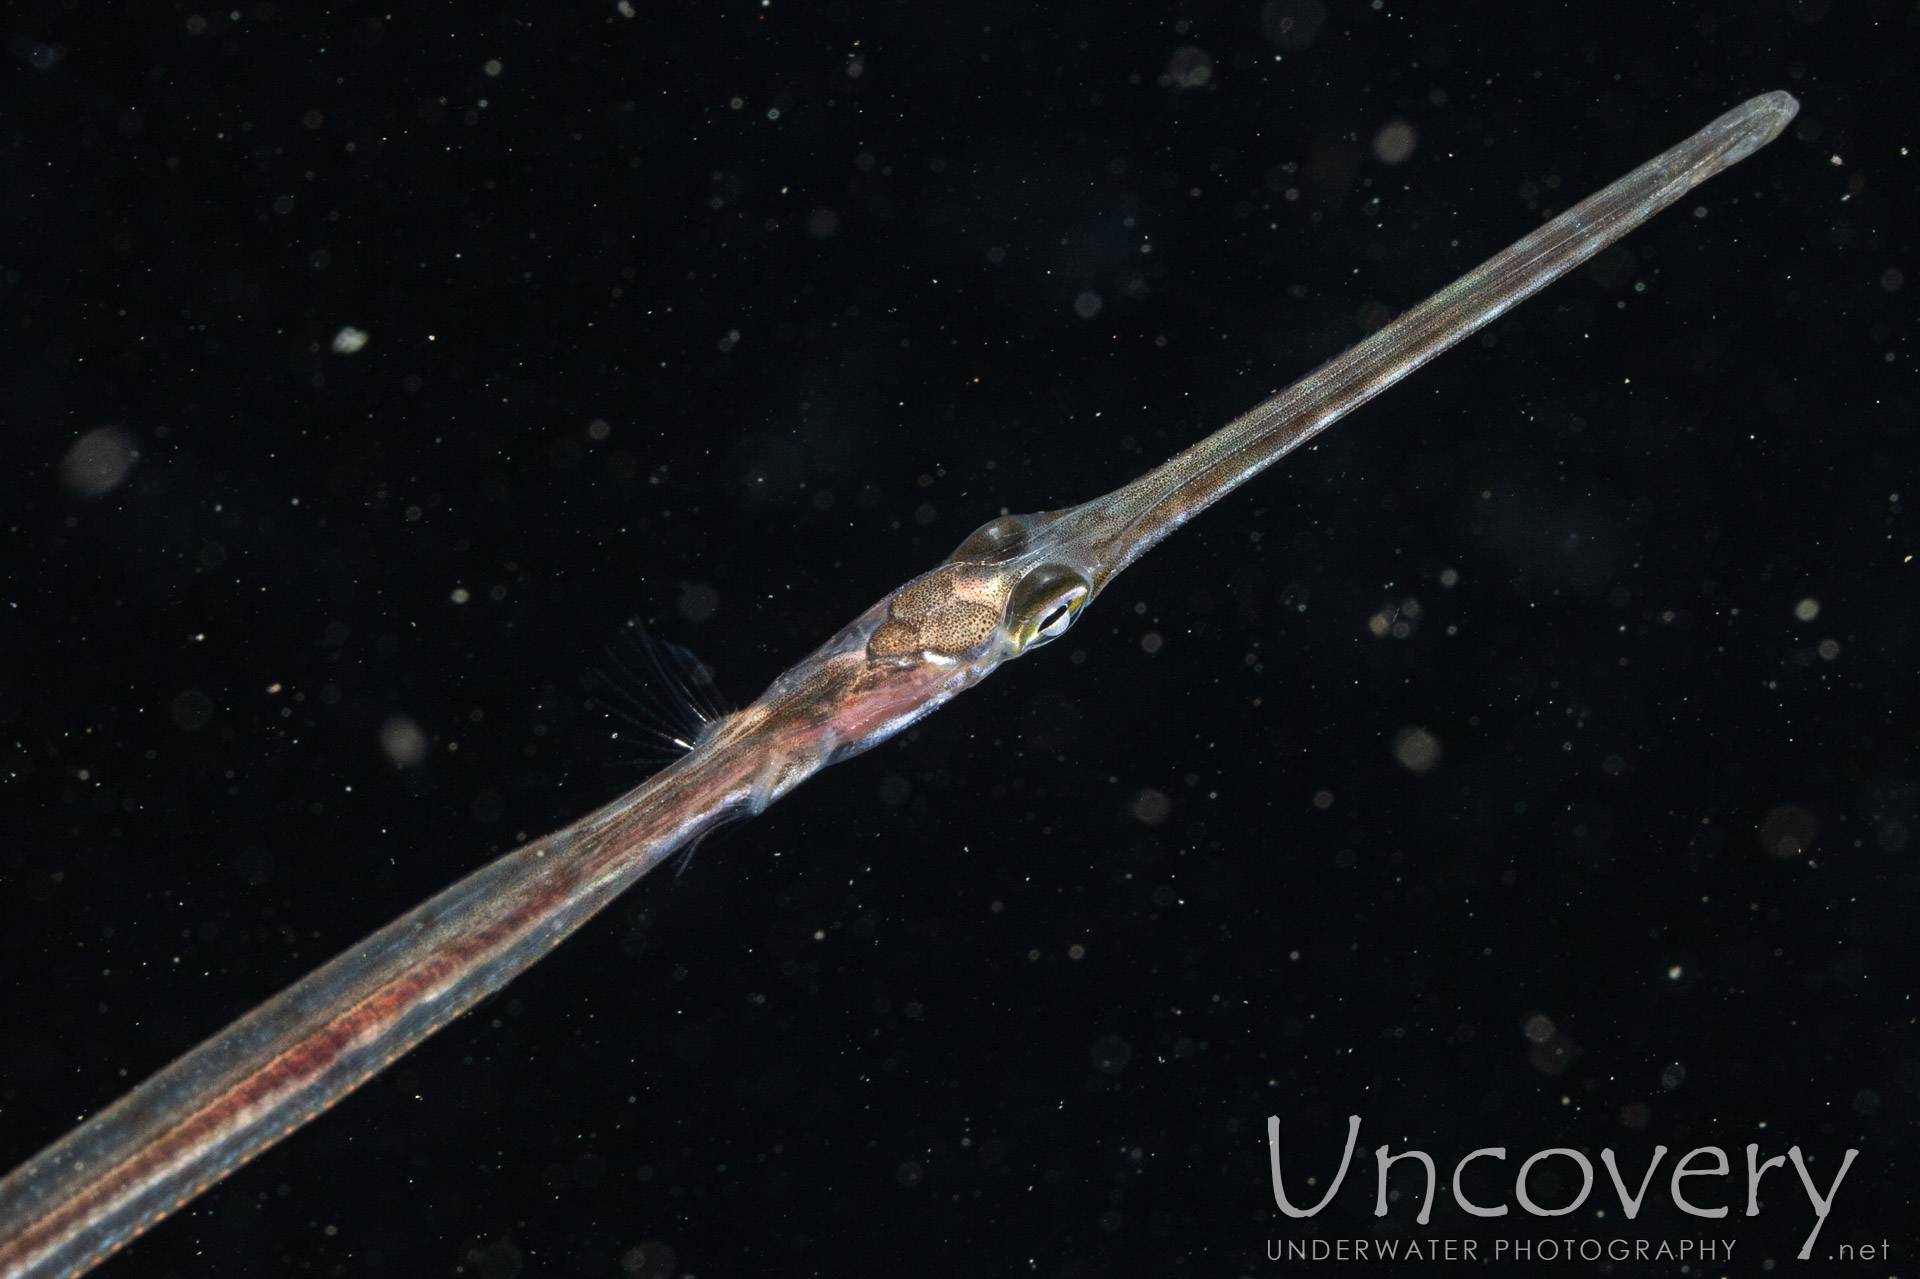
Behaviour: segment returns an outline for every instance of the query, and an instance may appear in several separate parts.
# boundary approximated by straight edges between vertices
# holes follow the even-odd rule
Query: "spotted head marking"
[[[993,634],[1000,622],[1000,610],[981,596],[979,574],[966,565],[948,565],[902,589],[890,600],[887,619],[875,630],[868,643],[869,656],[883,660],[923,658],[937,662],[953,662]]]
[[[868,639],[869,658],[891,664],[925,662],[946,666],[992,653],[995,661],[1017,655],[1063,634],[1093,592],[1086,574],[1056,554],[1043,534],[1051,516],[1003,516],[978,528],[941,567],[903,588],[889,600],[887,616]]]

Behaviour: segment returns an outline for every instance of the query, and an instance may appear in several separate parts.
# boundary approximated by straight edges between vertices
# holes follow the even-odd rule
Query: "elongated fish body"
[[[37,1279],[81,1273],[358,1086],[537,960],[663,859],[733,816],[757,813],[828,764],[870,748],[916,722],[1011,659],[1057,638],[1120,571],[1198,512],[1440,353],[1588,259],[1684,194],[1775,138],[1798,110],[1787,93],[1758,96],[1540,228],[1343,354],[1131,484],[1076,508],[989,521],[941,564],[886,596],[778,680],[754,704],[709,726],[683,758],[610,804],[481,868],[366,939],[200,1045],[0,1181],[0,1279]]]

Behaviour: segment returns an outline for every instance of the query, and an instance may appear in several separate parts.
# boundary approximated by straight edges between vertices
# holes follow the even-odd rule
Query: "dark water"
[[[735,704],[991,515],[1077,502],[1126,480],[1749,94],[1786,87],[1805,105],[1786,137],[1185,529],[1110,589],[1068,637],[640,888],[524,979],[109,1265],[109,1275],[1259,1274],[1276,1245],[1393,1240],[1733,1242],[1711,1274],[1791,1264],[1814,1219],[1793,1166],[1772,1171],[1749,1218],[1745,1150],[1800,1148],[1819,1187],[1858,1149],[1813,1255],[1887,1241],[1907,1266],[1920,1069],[1913,1005],[1920,815],[1916,688],[1916,16],[1911,4],[1768,3],[1751,12],[1480,5],[909,6],[543,6],[524,14],[135,6],[9,16],[0,129],[0,409],[6,422],[0,640],[0,1164],[12,1165],[245,1008],[501,849],[609,799],[644,773],[598,671],[627,616],[698,652]],[[1533,1217],[1513,1195],[1520,1162],[1556,1146],[1583,1152],[1597,1183],[1571,1216]],[[1354,1113],[1364,1122],[1347,1183],[1318,1218],[1275,1211],[1265,1132],[1280,1117],[1292,1200],[1317,1202]],[[1443,1187],[1424,1227],[1412,1160],[1376,1218],[1374,1146],[1430,1152]],[[1733,1171],[1682,1184],[1710,1220],[1675,1207],[1669,1170],[1697,1146],[1725,1150]],[[1626,1221],[1599,1152],[1613,1149],[1630,1187],[1666,1145],[1640,1218]],[[1542,1208],[1573,1200],[1578,1166],[1553,1155],[1527,1184]],[[1454,1164],[1483,1146],[1464,1189],[1507,1217],[1473,1218],[1448,1193]]]

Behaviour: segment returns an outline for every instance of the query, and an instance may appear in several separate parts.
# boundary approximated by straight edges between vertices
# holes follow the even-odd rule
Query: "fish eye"
[[[1043,565],[1030,572],[1015,586],[1009,604],[1009,631],[1017,653],[1050,641],[1065,632],[1090,594],[1090,586],[1081,574],[1065,565]]]
[[[1003,560],[1024,549],[1027,539],[1027,521],[1021,516],[1007,515],[991,520],[976,529],[949,557],[949,561]]]

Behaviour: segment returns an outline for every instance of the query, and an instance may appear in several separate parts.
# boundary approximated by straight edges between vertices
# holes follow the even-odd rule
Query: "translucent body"
[[[332,1103],[515,976],[664,858],[730,816],[758,812],[822,767],[885,740],[1024,651],[1058,636],[1114,575],[1196,513],[1417,367],[1584,261],[1703,181],[1775,138],[1798,108],[1789,95],[1757,97],[1542,227],[1306,378],[1128,486],[1075,508],[990,521],[941,565],[890,594],[774,683],[756,703],[713,726],[686,756],[636,789],[568,827],[502,856],[390,924],[193,1050],[0,1181],[0,1278],[78,1274]]]

